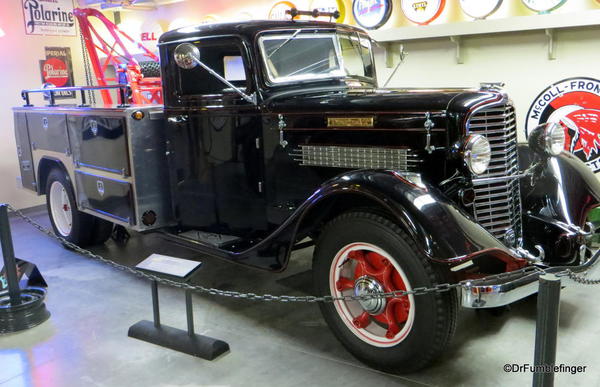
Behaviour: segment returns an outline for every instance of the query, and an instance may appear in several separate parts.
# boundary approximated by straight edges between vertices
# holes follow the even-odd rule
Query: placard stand
[[[229,350],[229,343],[216,339],[194,333],[192,294],[190,290],[185,290],[185,298],[187,321],[187,331],[175,328],[161,324],[158,293],[158,284],[155,279],[151,284],[151,290],[153,310],[153,321],[144,320],[140,321],[129,328],[128,336],[208,360],[212,360]],[[188,282],[199,267],[201,263],[172,257],[165,257],[172,263],[177,264],[178,259],[184,264],[198,264],[183,276],[158,269],[156,265],[148,264],[148,260],[160,258],[165,256],[152,255],[136,267],[154,274],[180,277],[184,282]]]

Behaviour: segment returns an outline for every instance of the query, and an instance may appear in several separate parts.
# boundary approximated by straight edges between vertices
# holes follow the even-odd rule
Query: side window
[[[235,84],[238,83],[243,87],[246,80],[245,68],[242,56],[225,56],[223,60],[224,64],[224,75],[225,79]]]
[[[242,46],[238,39],[232,38],[225,39],[210,39],[202,40],[193,43],[198,47],[200,54],[200,60],[210,68],[230,82],[234,85],[244,90],[248,88],[246,76],[246,67],[242,53]],[[211,74],[200,66],[197,66],[191,69],[184,69],[177,67],[178,74],[177,85],[180,96],[191,96],[234,93],[227,85]]]

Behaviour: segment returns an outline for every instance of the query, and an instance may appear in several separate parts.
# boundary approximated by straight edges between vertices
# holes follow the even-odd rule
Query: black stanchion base
[[[12,333],[32,328],[48,320],[50,314],[46,308],[44,301],[46,293],[46,289],[31,287],[20,290],[21,303],[16,305],[11,304],[8,290],[4,290],[0,291],[0,334]]]
[[[212,360],[229,350],[229,346],[226,342],[216,339],[196,334],[190,336],[187,331],[163,325],[157,329],[152,321],[143,320],[129,327],[128,336],[151,343],[208,360]]]

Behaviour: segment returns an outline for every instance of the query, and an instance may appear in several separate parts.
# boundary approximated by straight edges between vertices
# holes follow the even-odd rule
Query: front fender
[[[287,266],[294,243],[298,241],[299,227],[303,221],[319,209],[320,205],[335,197],[342,201],[346,194],[359,195],[378,203],[390,213],[415,241],[417,246],[428,258],[438,262],[456,265],[463,261],[480,257],[493,256],[506,264],[506,268],[515,269],[520,267],[513,253],[448,199],[434,185],[421,181],[418,174],[406,174],[383,170],[356,170],[337,176],[327,181],[305,201],[274,231],[266,238],[244,251],[224,253],[230,260],[273,271],[283,271]]]
[[[457,262],[471,258],[478,253],[495,251],[510,256],[514,255],[505,246],[461,210],[433,185],[421,180],[419,175],[377,170],[358,170],[336,177],[326,182],[311,199],[315,202],[325,197],[344,192],[365,195],[377,201],[389,210],[404,227],[417,243],[420,248],[431,260]]]
[[[558,156],[541,160],[526,145],[521,145],[519,149],[521,171],[525,170],[534,162],[540,163],[539,171],[534,179],[524,179],[521,186],[524,217],[524,225],[525,243],[530,247],[534,244],[539,244],[545,247],[547,259],[550,263],[563,263],[572,261],[576,258],[577,248],[585,241],[575,232],[569,232],[569,229],[576,230],[584,227],[590,210],[600,205],[600,183],[597,178],[587,165],[571,153],[563,152]]]

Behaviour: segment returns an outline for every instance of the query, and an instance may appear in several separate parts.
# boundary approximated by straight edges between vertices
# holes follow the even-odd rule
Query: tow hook
[[[541,264],[543,261],[545,257],[545,252],[542,246],[538,245],[534,245],[535,249],[537,250],[538,254],[537,256],[534,255],[529,251],[521,247],[518,247],[515,251],[517,256],[521,258],[525,259],[535,264]]]

